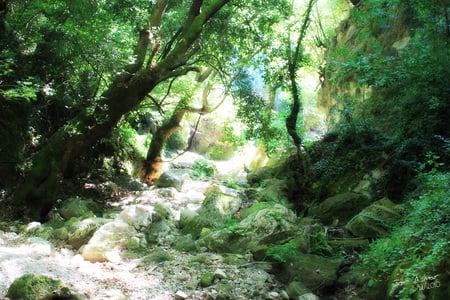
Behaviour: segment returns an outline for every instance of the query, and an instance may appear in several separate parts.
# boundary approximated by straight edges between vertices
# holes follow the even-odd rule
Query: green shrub
[[[372,276],[371,284],[387,284],[393,297],[404,299],[411,299],[414,293],[419,299],[424,296],[424,291],[420,285],[424,279],[438,276],[444,273],[449,266],[450,241],[450,189],[448,183],[450,179],[450,174],[434,172],[423,175],[419,178],[422,182],[422,195],[411,201],[409,214],[405,217],[403,225],[395,228],[389,237],[378,240],[371,244],[369,251],[363,255],[363,262]],[[386,281],[390,277],[390,284]]]
[[[192,177],[195,179],[204,179],[214,177],[217,172],[216,168],[214,165],[203,159],[199,159],[194,162],[194,163],[192,167]]]
[[[296,242],[290,241],[284,244],[271,246],[266,250],[266,256],[270,259],[272,259],[278,262],[285,263],[291,261],[300,254],[295,243]]]
[[[166,150],[171,151],[183,150],[184,149],[186,145],[186,141],[181,131],[177,131],[174,133],[168,138],[165,147],[166,145]]]

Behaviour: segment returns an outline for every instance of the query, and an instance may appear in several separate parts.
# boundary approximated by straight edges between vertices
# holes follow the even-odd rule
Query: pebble
[[[188,296],[185,292],[181,291],[177,291],[175,294],[175,299],[179,300],[183,300],[187,298]]]
[[[224,270],[219,268],[214,271],[214,277],[220,279],[224,279],[228,278]]]

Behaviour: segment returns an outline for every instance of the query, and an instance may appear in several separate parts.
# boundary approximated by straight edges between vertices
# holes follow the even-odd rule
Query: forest
[[[450,299],[450,4],[448,0],[246,0],[0,0],[0,300],[181,299],[235,300],[254,299],[290,300]]]

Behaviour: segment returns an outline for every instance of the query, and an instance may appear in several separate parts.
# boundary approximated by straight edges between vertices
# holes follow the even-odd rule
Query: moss
[[[143,262],[147,264],[155,263],[159,263],[172,260],[172,256],[167,252],[159,248],[157,248],[154,252],[147,256],[143,259]]]
[[[199,285],[202,287],[206,287],[211,286],[214,280],[214,273],[210,272],[206,272],[208,273],[204,273],[200,278]]]
[[[43,275],[30,274],[26,274],[18,278],[12,283],[7,292],[6,297],[11,299],[22,300],[39,300],[48,298],[51,296],[71,296],[75,299],[78,299],[74,296],[73,296],[69,288],[65,284],[58,280],[53,279]]]

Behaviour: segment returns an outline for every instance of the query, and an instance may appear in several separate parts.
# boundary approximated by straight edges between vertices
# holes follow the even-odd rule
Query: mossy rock
[[[348,192],[349,193],[344,193],[328,198],[320,204],[310,207],[308,215],[310,217],[315,217],[321,220],[325,225],[329,225],[335,222],[335,223],[344,224],[350,220],[354,216],[371,203],[369,198],[364,195],[356,193]]]
[[[331,257],[326,257],[310,254],[301,254],[291,260],[286,262],[280,266],[279,274],[277,274],[279,279],[284,282],[289,282],[296,280],[302,283],[308,289],[316,291],[318,287],[325,289],[334,286],[337,278],[336,273],[340,264],[340,259]]]
[[[199,285],[202,287],[207,287],[213,284],[214,278],[214,273],[210,272],[205,272],[207,273],[202,274],[200,278]]]
[[[146,264],[159,263],[172,260],[173,259],[171,255],[167,252],[160,248],[157,248],[155,251],[144,258],[143,261]]]
[[[255,200],[262,202],[287,202],[288,196],[288,192],[289,188],[286,180],[284,180],[273,178],[262,181],[262,187],[260,191],[254,196],[256,196]]]
[[[204,228],[214,229],[215,228],[222,228],[225,222],[226,217],[221,214],[217,212],[203,213],[198,214],[193,211],[193,214],[188,216],[187,213],[182,213],[180,217],[180,221],[181,233],[185,235],[189,234],[195,239],[200,238],[201,233]]]
[[[75,198],[71,198],[64,200],[59,211],[62,217],[66,220],[68,220],[74,217],[76,218],[83,217],[85,218],[90,217],[99,216],[102,214],[102,210],[99,204],[90,199],[82,199],[77,197]]]
[[[221,192],[215,191],[209,191],[206,195],[201,207],[198,212],[201,214],[210,214],[208,213],[218,214],[216,213],[226,216],[231,216],[239,210],[243,201],[238,197],[233,195],[229,195]]]
[[[9,288],[6,295],[9,299],[18,300],[40,300],[49,299],[53,296],[67,297],[66,299],[79,299],[70,291],[69,287],[62,282],[43,275],[31,274],[27,274],[17,278],[16,278]]]
[[[289,296],[289,299],[298,299],[300,296],[305,294],[311,292],[309,289],[304,286],[301,282],[297,281],[293,281],[287,286],[286,291]]]
[[[94,235],[95,231],[105,224],[110,220],[107,219],[99,218],[93,217],[95,218],[88,218],[80,221],[79,218],[73,218],[67,222],[69,224],[66,226],[67,230],[67,240],[70,245],[76,249],[78,249],[83,245],[87,244],[92,236]]]
[[[354,217],[347,223],[346,227],[354,236],[365,238],[372,238],[385,237],[389,235],[390,229],[394,223],[401,219],[401,214],[403,207],[395,204],[385,197],[364,209]]]

